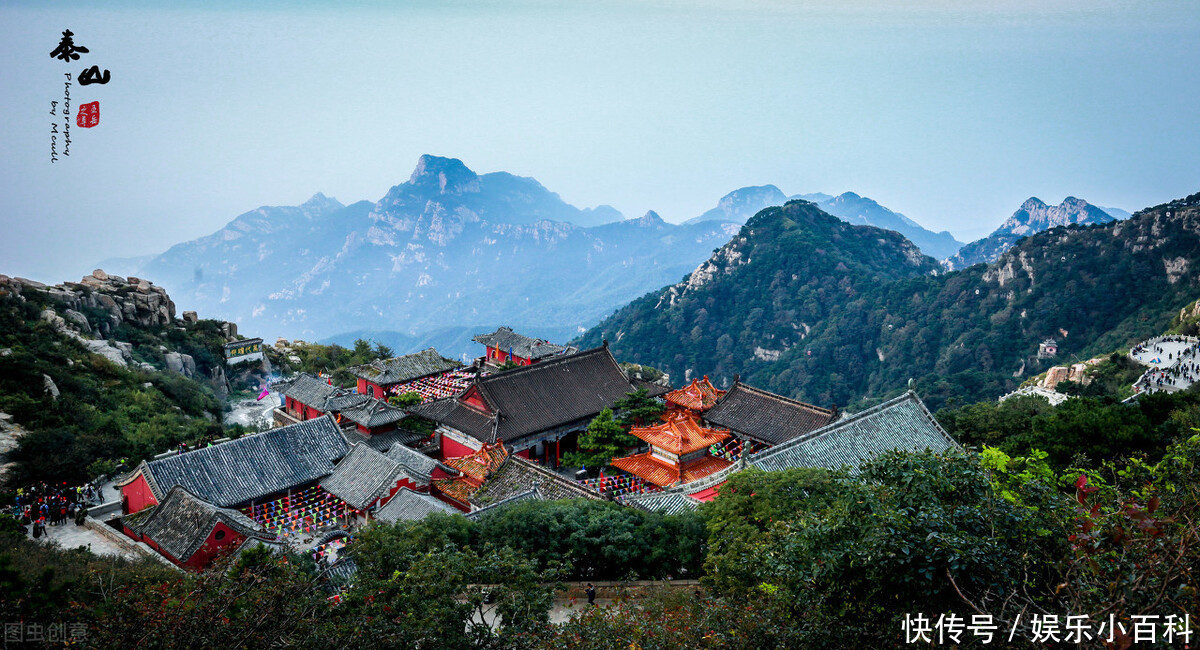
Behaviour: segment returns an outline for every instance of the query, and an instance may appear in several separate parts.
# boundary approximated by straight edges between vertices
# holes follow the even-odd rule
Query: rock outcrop
[[[25,435],[26,430],[18,424],[13,421],[13,416],[7,413],[0,412],[0,482],[5,481],[9,473],[16,464],[10,458],[10,453],[14,451],[18,446],[20,438]]]
[[[116,328],[123,324],[142,328],[172,325],[175,318],[175,306],[163,288],[143,279],[133,277],[123,278],[98,269],[77,283],[68,282],[52,286],[23,278],[0,275],[0,294],[16,295],[24,299],[24,293],[41,292],[53,302],[56,309],[45,308],[40,314],[40,319],[50,324],[60,333],[74,339],[91,352],[101,356],[121,367],[136,367],[149,371],[155,370],[152,365],[134,360],[132,343],[110,339]],[[195,362],[188,355],[176,355],[180,373],[190,377],[196,375]]]
[[[43,374],[43,386],[46,393],[52,400],[56,400],[60,396],[60,392],[57,386],[53,380],[49,375]]]
[[[168,370],[185,376],[191,378],[196,376],[196,366],[192,356],[172,351],[165,354],[165,360]]]
[[[140,278],[110,275],[97,268],[92,274],[83,277],[80,282],[70,282],[49,286],[31,280],[0,275],[0,292],[20,294],[31,289],[43,291],[53,301],[62,307],[67,317],[85,334],[95,334],[106,339],[122,323],[143,327],[171,325],[175,318],[175,306],[164,288]]]

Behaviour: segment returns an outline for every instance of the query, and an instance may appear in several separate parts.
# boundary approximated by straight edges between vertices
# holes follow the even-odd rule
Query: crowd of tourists
[[[1200,362],[1197,361],[1198,349],[1195,339],[1181,336],[1168,336],[1135,346],[1131,352],[1135,359],[1154,366],[1143,375],[1134,385],[1135,392],[1188,388],[1200,375]],[[1162,344],[1176,344],[1167,347]],[[1151,354],[1155,357],[1146,360]],[[1187,346],[1180,349],[1179,344]]]
[[[49,485],[45,482],[16,489],[15,504],[10,507],[10,512],[23,526],[32,526],[32,534],[36,539],[46,533],[46,527],[63,525],[73,520],[76,525],[82,525],[89,506],[101,501],[100,487],[88,483],[80,486],[70,487],[65,482],[61,485]]]

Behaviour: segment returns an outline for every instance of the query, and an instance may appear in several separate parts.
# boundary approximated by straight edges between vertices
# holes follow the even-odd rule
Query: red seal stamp
[[[97,100],[89,103],[85,103],[78,106],[76,121],[77,126],[83,128],[89,128],[97,126],[100,118],[99,103]]]

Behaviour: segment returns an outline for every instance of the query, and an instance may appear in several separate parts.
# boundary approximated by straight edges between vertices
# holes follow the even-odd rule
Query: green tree
[[[615,419],[612,409],[605,408],[589,424],[586,431],[579,436],[578,443],[580,451],[564,454],[564,462],[569,466],[585,466],[596,472],[608,465],[614,457],[622,456],[627,448],[638,445],[638,439],[627,434],[625,428]]]
[[[419,392],[411,391],[401,394],[388,397],[388,403],[400,407],[408,407],[417,405],[422,403],[423,399]]]
[[[646,388],[639,388],[615,402],[614,407],[618,423],[624,427],[641,426],[646,426],[659,420],[664,412],[664,404],[655,398],[650,397]]]

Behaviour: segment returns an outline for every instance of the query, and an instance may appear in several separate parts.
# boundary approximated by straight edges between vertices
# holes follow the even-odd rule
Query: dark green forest
[[[1091,227],[1063,226],[1024,239],[995,263],[944,274],[895,233],[844,223],[802,200],[758,212],[734,239],[682,283],[642,296],[575,341],[586,348],[608,338],[617,358],[662,368],[679,382],[688,370],[725,384],[739,374],[744,382],[817,404],[853,404],[903,390],[910,378],[931,408],[997,397],[1051,366],[1087,360],[1167,329],[1180,308],[1196,299],[1200,248],[1200,207],[1190,198],[1144,210],[1127,221]],[[1056,338],[1060,351],[1055,359],[1036,359],[1039,342]]]

